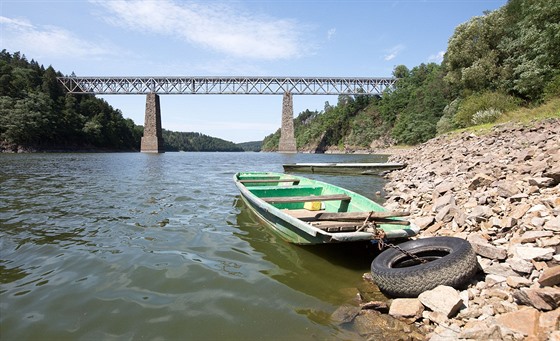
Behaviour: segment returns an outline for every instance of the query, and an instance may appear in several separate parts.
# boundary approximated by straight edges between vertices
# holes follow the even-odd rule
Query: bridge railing
[[[82,77],[70,76],[58,78],[68,92],[78,94],[147,94],[151,93],[162,94],[266,94],[275,95],[289,93],[296,95],[335,95],[346,94],[350,95],[365,94],[381,95],[386,89],[394,87],[396,78],[314,77]]]

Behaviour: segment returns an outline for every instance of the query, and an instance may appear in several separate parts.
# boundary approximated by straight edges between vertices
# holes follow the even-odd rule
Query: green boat
[[[282,237],[289,242],[297,244],[319,244],[408,238],[417,234],[419,230],[414,224],[402,219],[406,212],[390,212],[377,203],[359,194],[331,184],[298,176],[268,172],[241,172],[234,175],[234,180],[243,200],[260,218],[274,229]]]

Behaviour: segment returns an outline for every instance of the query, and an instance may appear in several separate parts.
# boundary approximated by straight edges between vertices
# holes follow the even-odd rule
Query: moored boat
[[[283,167],[285,172],[300,172],[323,173],[348,174],[353,174],[376,175],[389,171],[401,169],[405,167],[406,165],[398,163],[295,163],[291,164],[284,164]]]
[[[364,241],[383,239],[386,240],[411,237],[418,233],[418,228],[410,222],[402,219],[406,212],[390,212],[379,204],[355,192],[327,183],[289,174],[266,172],[241,172],[234,175],[234,180],[242,198],[257,215],[287,241],[296,244],[317,244]]]

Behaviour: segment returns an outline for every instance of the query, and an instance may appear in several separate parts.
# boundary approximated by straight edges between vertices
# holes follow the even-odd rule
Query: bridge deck
[[[381,95],[385,89],[393,87],[396,78],[334,77],[80,77],[58,77],[68,92],[72,93],[103,94],[146,94],[150,93],[163,94],[266,94],[277,95],[287,93],[298,95],[335,95],[346,94],[350,95],[367,94]]]

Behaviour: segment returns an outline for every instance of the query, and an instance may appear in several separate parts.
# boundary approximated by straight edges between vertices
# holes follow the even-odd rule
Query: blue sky
[[[507,0],[416,0],[400,1],[378,0],[287,0],[189,1],[167,0],[126,1],[114,0],[1,0],[0,5],[0,48],[12,53],[18,51],[46,66],[50,65],[67,76],[73,72],[79,76],[273,76],[390,77],[395,66],[403,64],[410,68],[428,62],[441,62],[448,41],[456,26],[488,10],[494,10],[504,5]],[[260,140],[280,127],[282,95],[164,95],[160,97],[163,128],[176,131],[194,131],[235,142]],[[137,95],[102,96],[108,103],[139,124],[144,120],[145,96]],[[333,106],[337,101],[337,96],[294,96],[294,115],[305,110],[323,110],[326,100]]]

